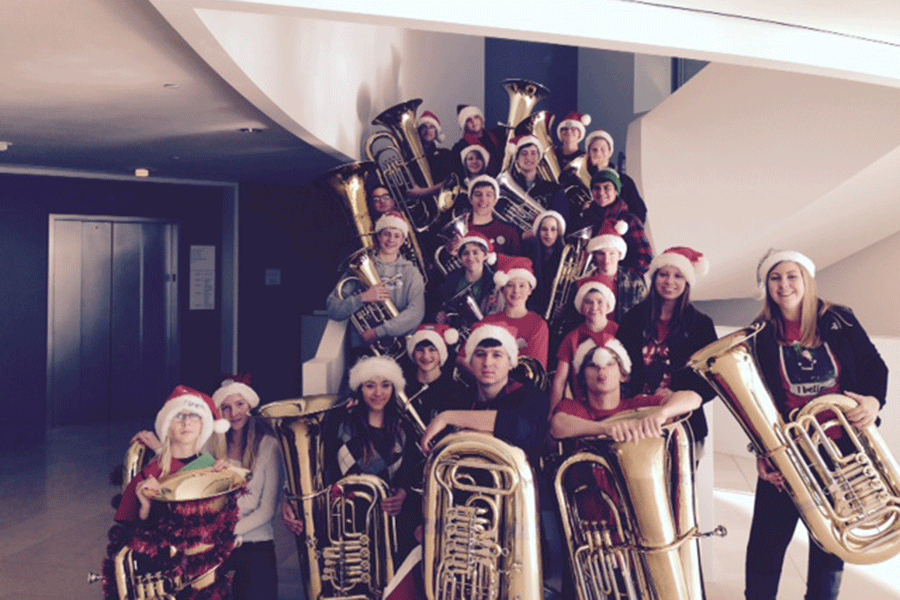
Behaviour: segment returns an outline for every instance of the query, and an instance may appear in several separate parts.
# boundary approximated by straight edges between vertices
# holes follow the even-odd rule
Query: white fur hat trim
[[[377,377],[381,377],[391,382],[396,391],[405,391],[405,379],[399,365],[391,358],[382,356],[362,357],[351,369],[349,373],[349,385],[352,391],[358,391],[364,383]]]
[[[559,237],[562,238],[565,234],[567,224],[563,216],[558,212],[554,210],[548,210],[539,214],[534,220],[532,227],[532,231],[535,236],[539,236],[538,232],[541,224],[545,218],[552,217],[557,220],[559,227]]]
[[[391,227],[401,230],[406,238],[409,234],[409,226],[405,219],[395,213],[389,212],[381,216],[377,221],[375,225],[375,234],[386,228]]]
[[[434,345],[438,352],[441,365],[444,365],[448,357],[448,350],[447,345],[455,344],[459,339],[459,332],[453,327],[447,329],[443,336],[433,329],[419,329],[407,337],[407,352],[409,357],[412,358],[416,346],[423,341],[429,341]]]
[[[797,251],[785,250],[778,251],[771,248],[761,260],[757,269],[757,285],[758,289],[757,300],[764,300],[766,296],[766,280],[770,271],[779,263],[787,261],[796,263],[802,266],[809,272],[810,276],[814,278],[816,273],[816,267],[814,262],[807,256]]]
[[[598,138],[603,139],[607,142],[610,148],[610,152],[612,153],[614,149],[614,144],[612,136],[607,132],[603,130],[595,130],[589,134],[585,140],[585,149],[589,150],[590,146],[594,140]]]
[[[593,237],[590,239],[586,248],[587,252],[591,253],[604,248],[611,248],[619,251],[620,255],[620,260],[625,258],[627,251],[627,245],[623,237],[616,235],[606,234]]]
[[[488,265],[494,265],[497,260],[497,253],[489,250],[486,238],[475,235],[471,235],[460,238],[457,252],[457,256],[460,256],[465,245],[469,243],[475,243],[485,251],[486,255],[486,261]]]
[[[581,313],[581,306],[585,298],[591,291],[598,291],[602,295],[607,304],[610,313],[615,309],[616,300],[613,291],[605,285],[596,281],[589,281],[578,288],[573,303],[577,311]]]
[[[481,118],[484,122],[484,116],[481,110],[477,106],[469,105],[458,112],[458,121],[459,127],[463,130],[465,130],[465,122],[470,118],[474,116],[482,117]]]
[[[470,152],[477,152],[481,157],[486,168],[490,161],[490,154],[487,148],[479,144],[472,144],[462,149],[460,153],[460,161],[464,164],[466,159]]]
[[[165,441],[168,436],[169,428],[175,416],[182,412],[186,412],[199,415],[202,421],[202,428],[196,444],[198,449],[204,445],[214,431],[218,433],[226,433],[230,427],[228,420],[220,419],[214,420],[213,415],[206,400],[193,394],[186,394],[167,400],[157,415],[155,422],[155,430],[159,440]]]
[[[518,278],[523,279],[529,283],[533,290],[537,284],[536,278],[533,273],[526,269],[520,268],[514,268],[507,271],[498,270],[494,275],[494,282],[497,287],[504,287],[511,279]]]
[[[576,351],[573,361],[573,365],[577,374],[580,370],[586,357],[591,365],[601,366],[613,355],[617,356],[625,372],[630,375],[632,365],[629,355],[619,340],[614,338],[607,340],[603,346],[599,346],[591,339],[589,338],[580,344]]]
[[[222,381],[222,384],[214,393],[212,397],[217,408],[220,408],[223,401],[229,396],[237,394],[243,397],[248,403],[251,409],[256,407],[260,404],[260,399],[257,393],[249,386],[241,382],[236,382],[230,379]]]
[[[516,341],[509,330],[501,326],[490,324],[482,324],[475,327],[467,340],[465,345],[466,361],[471,364],[471,361],[478,344],[487,339],[494,339],[500,342],[502,348],[508,353],[512,367],[518,366],[518,345]]]
[[[488,175],[481,175],[470,180],[467,193],[470,199],[471,199],[473,191],[476,185],[480,183],[488,183],[493,187],[496,197],[499,199],[500,191],[498,182],[492,177]]]
[[[677,252],[665,252],[653,258],[645,275],[645,279],[649,288],[652,283],[653,278],[656,271],[665,266],[672,266],[678,269],[692,288],[694,287],[698,276],[703,276],[707,274],[709,270],[709,265],[708,260],[704,256],[694,264],[685,256]]]

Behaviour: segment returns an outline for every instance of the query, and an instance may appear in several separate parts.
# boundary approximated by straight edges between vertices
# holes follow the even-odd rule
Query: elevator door
[[[50,220],[48,343],[48,423],[52,426],[108,420],[144,418],[155,414],[178,378],[176,266],[177,227],[175,223],[148,219],[51,215]]]

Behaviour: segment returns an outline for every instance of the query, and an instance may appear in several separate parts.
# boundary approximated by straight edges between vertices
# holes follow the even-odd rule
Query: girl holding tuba
[[[803,406],[815,398],[828,393],[842,393],[858,401],[859,406],[845,414],[853,426],[860,429],[875,423],[880,408],[884,405],[887,386],[887,367],[862,327],[850,309],[827,302],[817,296],[814,262],[800,252],[769,250],[757,267],[757,283],[765,304],[756,321],[765,325],[757,336],[756,357],[764,379],[780,411],[787,421],[790,410]],[[785,553],[799,517],[795,504],[783,490],[784,479],[763,457],[757,461],[758,477],[746,562],[745,593],[748,600],[770,600],[776,596]],[[843,561],[810,542],[806,600],[828,600],[837,598],[843,570]],[[830,437],[840,438],[843,431],[832,428],[825,430]]]
[[[540,214],[535,218],[532,229],[527,238],[523,240],[523,252],[532,262],[537,283],[534,291],[529,300],[529,308],[541,314],[545,314],[550,297],[553,281],[557,273],[565,242],[566,222],[563,216],[557,211],[549,210]]]
[[[457,256],[462,264],[462,268],[450,272],[440,286],[439,291],[441,307],[436,314],[436,321],[441,324],[449,323],[458,327],[463,325],[470,326],[474,323],[454,323],[448,315],[447,308],[456,309],[446,306],[449,302],[467,291],[477,304],[482,316],[493,312],[496,302],[492,267],[496,262],[497,258],[492,242],[479,232],[471,232],[455,243]]]

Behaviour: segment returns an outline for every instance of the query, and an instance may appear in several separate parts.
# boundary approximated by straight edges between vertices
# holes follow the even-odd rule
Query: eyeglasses
[[[384,194],[380,195],[372,196],[373,201],[386,200],[390,200],[392,199],[390,195],[388,194]]]
[[[183,412],[176,415],[173,420],[177,422],[188,423],[194,424],[199,422],[203,419],[199,414]]]

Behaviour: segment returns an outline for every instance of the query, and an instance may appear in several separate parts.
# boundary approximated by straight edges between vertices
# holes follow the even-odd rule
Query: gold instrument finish
[[[591,175],[588,168],[589,160],[587,155],[582,155],[570,161],[564,168],[560,177],[560,183],[564,185],[564,190],[572,209],[572,213],[581,217],[593,201],[591,189]]]
[[[430,600],[476,600],[499,599],[536,600],[543,597],[538,513],[534,475],[523,451],[484,433],[461,432],[449,435],[439,442],[431,454],[426,469],[424,504],[425,513],[423,563],[426,597]]]
[[[123,472],[122,491],[124,492],[131,480],[135,478],[143,469],[148,463],[150,459],[150,454],[147,447],[138,441],[133,441],[127,450],[123,464]]]
[[[532,113],[535,106],[540,100],[549,97],[550,91],[542,84],[523,79],[508,79],[503,81],[503,87],[507,91],[510,101],[507,123],[503,124],[508,130],[506,149],[500,171],[507,171],[513,165],[515,158],[515,150],[511,151],[509,142],[516,136],[515,128]]]
[[[846,395],[830,394],[817,398],[792,415],[792,419],[785,423],[763,379],[755,357],[755,336],[765,325],[757,324],[724,337],[694,354],[688,364],[712,385],[747,434],[758,455],[767,457],[785,479],[785,485],[812,537],[823,549],[849,563],[871,564],[883,561],[900,553],[900,470],[875,425],[859,430],[850,425],[845,415],[858,404]],[[852,450],[843,452],[825,432],[839,427]],[[819,423],[818,414],[830,412],[827,422]]]
[[[348,260],[347,269],[356,275],[345,278],[337,283],[337,296],[341,299],[348,297],[343,288],[349,283],[356,282],[365,290],[384,283],[378,273],[368,250],[364,248],[352,254]],[[398,316],[400,312],[391,299],[387,299],[377,302],[364,302],[360,308],[350,316],[350,320],[359,333],[375,328],[385,322]],[[389,341],[377,340],[371,347],[377,354],[391,356],[397,359],[406,352],[404,344],[397,339]]]
[[[459,332],[459,344],[464,344],[475,324],[484,319],[484,315],[479,304],[472,293],[472,289],[478,282],[476,281],[462,289],[442,305],[441,310],[445,312],[447,317],[447,322]]]
[[[724,528],[718,528],[711,534],[698,534],[693,473],[693,437],[682,421],[664,426],[664,436],[620,443],[604,438],[588,438],[577,441],[584,447],[565,460],[557,469],[554,484],[563,523],[578,600],[603,600],[610,599],[699,600],[704,598],[698,538],[707,535],[724,535]],[[647,408],[615,414],[610,420],[640,419]],[[607,489],[589,483],[601,471],[613,488]]]
[[[562,251],[558,268],[552,283],[550,297],[544,316],[548,324],[551,334],[560,335],[566,333],[565,315],[574,299],[577,291],[577,280],[586,275],[590,267],[590,255],[587,251],[587,246],[592,234],[592,228],[588,226],[567,236],[567,242]]]
[[[369,211],[365,186],[366,180],[374,174],[375,162],[353,162],[342,165],[330,170],[322,177],[321,182],[333,192],[341,201],[352,222],[355,233],[359,238],[364,247],[370,249],[374,247],[373,237],[374,225]]]
[[[347,476],[332,486],[325,487],[324,429],[326,415],[332,410],[346,407],[333,395],[319,395],[272,403],[261,408],[260,415],[272,424],[280,443],[286,467],[287,499],[296,514],[303,517],[305,553],[301,551],[301,570],[307,585],[307,598],[377,598],[394,573],[394,553],[396,549],[396,521],[384,512],[380,504],[390,492],[385,481],[370,475]]]
[[[450,253],[450,247],[454,242],[463,238],[468,234],[468,222],[470,215],[468,210],[450,220],[447,224],[443,226],[438,234],[438,236],[447,242],[441,245],[435,250],[434,259],[435,264],[444,277],[453,271],[463,267],[462,263],[458,256]]]
[[[540,111],[531,115],[516,125],[515,136],[530,134],[534,136],[541,142],[542,150],[541,160],[538,166],[538,171],[541,177],[548,181],[559,183],[562,170],[555,152],[552,136],[552,129],[555,117],[550,111]]]
[[[493,212],[502,219],[510,223],[522,232],[531,231],[534,221],[541,213],[545,211],[545,207],[532,197],[516,182],[507,170],[499,174],[496,179],[501,192]]]

